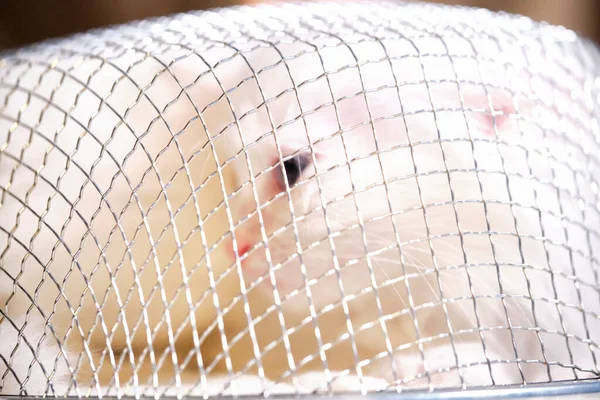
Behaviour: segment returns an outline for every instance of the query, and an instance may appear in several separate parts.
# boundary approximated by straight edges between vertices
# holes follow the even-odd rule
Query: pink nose
[[[238,246],[238,256],[241,257],[245,254],[250,250],[251,246],[248,244],[239,243]]]

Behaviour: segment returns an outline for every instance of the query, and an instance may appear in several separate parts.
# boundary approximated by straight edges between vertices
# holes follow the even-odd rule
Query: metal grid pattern
[[[87,33],[1,54],[0,72],[0,394],[49,394],[138,396],[352,392],[458,389],[593,379],[599,377],[600,253],[600,52],[596,46],[565,29],[537,24],[527,19],[479,10],[395,2],[342,2],[243,7],[175,15]]]

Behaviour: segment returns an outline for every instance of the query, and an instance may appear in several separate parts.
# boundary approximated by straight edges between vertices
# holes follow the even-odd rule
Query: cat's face
[[[307,285],[311,287],[313,301],[323,306],[339,300],[342,295],[356,294],[374,285],[433,266],[427,240],[432,236],[454,234],[456,226],[452,200],[481,201],[481,189],[474,180],[474,173],[452,173],[451,182],[447,171],[473,170],[473,149],[468,137],[491,138],[500,130],[504,116],[492,119],[485,94],[467,91],[462,104],[455,84],[421,85],[383,89],[361,94],[361,88],[344,89],[350,94],[333,104],[326,81],[308,91],[289,92],[269,103],[268,110],[263,106],[229,129],[231,168],[234,177],[230,190],[236,243],[232,245],[232,260],[239,256],[247,284],[260,279],[257,289],[271,295],[275,286],[281,296],[298,293],[303,297]],[[494,103],[494,108],[504,111],[508,103],[504,100]],[[450,254],[446,262],[450,265],[458,255]],[[463,113],[461,107],[482,110]],[[440,142],[440,137],[461,140]],[[439,109],[450,110],[443,113],[432,112]]]
[[[406,148],[391,149],[406,141],[405,129],[400,119],[385,121],[378,126],[388,140],[378,140],[379,153],[370,124],[349,128],[369,119],[365,109],[360,111],[361,96],[347,101],[353,102],[356,113],[350,114],[341,112],[340,125],[350,130],[340,133],[335,110],[332,106],[299,120],[254,142],[246,143],[247,153],[242,152],[232,163],[236,171],[235,187],[240,188],[231,199],[235,222],[242,221],[235,230],[237,253],[241,256],[242,268],[248,281],[264,278],[259,288],[271,291],[274,283],[282,296],[305,286],[306,281],[318,281],[319,295],[324,304],[338,297],[336,269],[346,272],[354,269],[353,276],[359,274],[358,279],[346,284],[346,290],[356,291],[363,287],[368,276],[367,255],[374,252],[385,255],[386,248],[395,244],[396,240],[391,222],[391,209],[395,212],[417,205],[410,179],[393,180],[412,174],[410,153]],[[389,183],[385,186],[382,168]],[[271,281],[270,271],[276,282]],[[252,182],[249,169],[254,177]],[[258,123],[254,127],[266,125]]]

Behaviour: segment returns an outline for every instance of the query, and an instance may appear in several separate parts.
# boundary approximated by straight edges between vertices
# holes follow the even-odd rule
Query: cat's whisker
[[[394,283],[393,285],[390,285],[394,290],[401,302],[405,309],[409,308],[408,307],[408,305],[406,302],[403,297],[397,289]],[[377,265],[386,277],[386,279],[390,280],[391,279],[387,273],[386,274],[385,268],[381,267],[378,261],[374,260],[376,265]]]

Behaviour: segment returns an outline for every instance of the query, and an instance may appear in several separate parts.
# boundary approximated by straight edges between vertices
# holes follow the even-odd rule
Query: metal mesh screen
[[[313,393],[459,389],[594,379],[600,374],[600,287],[598,273],[600,254],[600,53],[595,45],[567,30],[479,10],[393,2],[274,4],[183,14],[104,29],[5,53],[0,58],[0,393],[88,396],[131,396]]]

